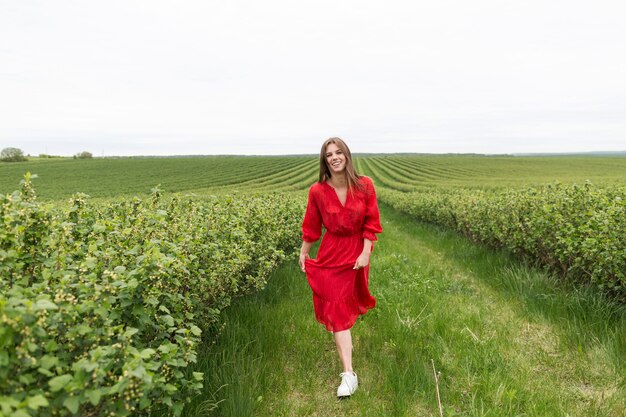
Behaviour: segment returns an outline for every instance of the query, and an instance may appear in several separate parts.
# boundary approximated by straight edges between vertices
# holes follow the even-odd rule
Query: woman
[[[358,388],[358,381],[352,367],[352,340],[350,330],[359,316],[375,306],[375,300],[368,289],[369,258],[377,234],[382,232],[374,187],[370,178],[358,175],[354,170],[351,154],[346,144],[336,136],[325,141],[321,148],[319,181],[310,187],[307,206],[302,228],[303,240],[299,258],[300,268],[306,275],[313,292],[315,316],[333,335],[343,368],[342,379],[337,391],[337,397],[348,397]],[[310,246],[321,237],[322,225],[326,228],[316,259],[310,259],[309,254]]]

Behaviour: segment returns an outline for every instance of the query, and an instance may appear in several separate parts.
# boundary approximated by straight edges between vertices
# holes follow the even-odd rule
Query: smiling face
[[[346,157],[343,151],[334,143],[329,143],[326,149],[326,163],[329,168],[331,175],[342,173],[346,167]]]
[[[335,176],[345,176],[349,188],[358,187],[360,175],[356,173],[353,165],[351,152],[347,145],[341,138],[335,137],[331,137],[323,143],[320,150],[319,170],[319,183],[323,183]]]

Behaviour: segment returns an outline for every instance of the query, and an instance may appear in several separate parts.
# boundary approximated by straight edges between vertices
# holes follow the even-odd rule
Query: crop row
[[[312,158],[307,160],[300,160],[295,166],[287,167],[280,171],[272,175],[258,177],[226,186],[216,187],[209,188],[214,192],[226,191],[230,192],[234,191],[249,192],[266,192],[287,191],[302,190],[307,188],[318,178],[318,162]]]
[[[382,201],[421,220],[452,228],[474,240],[496,247],[505,247],[522,256],[548,266],[562,275],[577,281],[592,283],[622,301],[626,300],[626,186],[600,187],[587,183],[583,185],[565,185],[557,184],[521,190],[507,190],[499,192],[463,189],[449,190],[436,190],[405,193],[381,187],[377,193]]]
[[[392,155],[359,157],[355,158],[357,169],[361,172],[372,177],[378,185],[404,192],[417,191],[439,187],[453,188],[496,189],[518,188],[537,185],[559,181],[565,183],[582,182],[589,180],[600,185],[626,184],[626,158],[593,158],[555,157],[531,158],[527,157],[445,156]]]
[[[75,195],[67,209],[37,203],[28,174],[20,192],[0,197],[0,416],[125,415],[142,415],[159,410],[178,415],[187,401],[202,388],[203,375],[187,369],[195,361],[198,342],[208,343],[219,324],[220,311],[229,305],[232,297],[264,286],[266,278],[286,251],[292,249],[299,242],[299,225],[304,202],[301,197],[282,195],[189,198],[172,196],[165,199],[157,188],[150,197],[95,204],[82,195]]]
[[[0,193],[7,193],[15,188],[27,170],[38,175],[38,188],[41,192],[41,199],[65,199],[77,192],[84,192],[94,197],[116,197],[121,195],[132,196],[144,193],[156,184],[160,184],[164,190],[174,192],[202,192],[209,189],[230,191],[233,186],[243,189],[254,189],[255,183],[280,185],[279,178],[289,172],[314,174],[317,168],[315,158],[303,157],[269,156],[261,157],[222,157],[111,159],[30,161],[23,163],[0,163]]]

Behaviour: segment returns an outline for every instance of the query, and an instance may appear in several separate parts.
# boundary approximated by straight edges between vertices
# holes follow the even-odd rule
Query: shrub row
[[[570,185],[556,184],[522,190],[508,190],[500,192],[490,192],[474,190],[437,190],[413,193],[405,193],[381,188],[379,195],[382,201],[421,220],[452,228],[474,240],[496,247],[505,247],[528,259],[535,260],[569,278],[585,282],[591,282],[622,301],[626,301],[626,187],[600,188],[587,183],[583,185]]]
[[[74,196],[68,208],[61,209],[37,203],[28,174],[20,192],[0,197],[0,416],[143,415],[161,409],[178,416],[186,402],[202,388],[203,375],[186,369],[196,358],[196,350],[203,330],[219,328],[219,312],[229,304],[234,295],[264,286],[266,278],[286,251],[297,246],[304,201],[286,196],[208,197],[204,198],[174,197],[164,199],[156,188],[150,198],[127,200],[103,204],[90,203],[83,194]]]

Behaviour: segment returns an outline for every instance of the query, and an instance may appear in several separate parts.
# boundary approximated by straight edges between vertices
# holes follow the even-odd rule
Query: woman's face
[[[346,156],[336,144],[331,143],[326,146],[326,161],[331,173],[331,174],[340,173],[345,170],[346,162]]]

